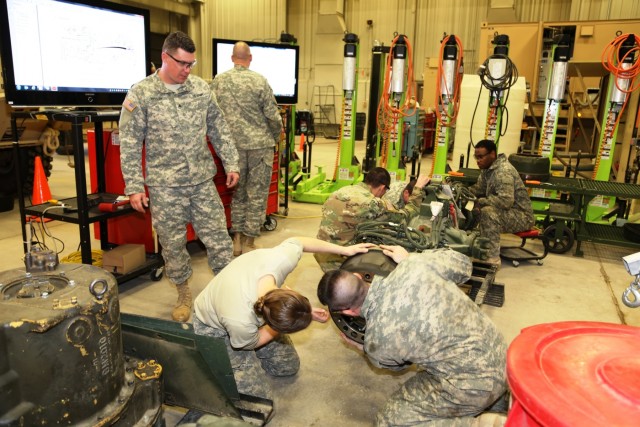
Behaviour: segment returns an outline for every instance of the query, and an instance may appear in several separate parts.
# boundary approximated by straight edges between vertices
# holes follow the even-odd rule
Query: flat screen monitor
[[[130,86],[148,76],[150,70],[149,51],[149,10],[98,0],[5,0],[0,3],[0,24],[2,67],[5,94],[8,103],[13,107],[30,106],[74,106],[83,107],[120,106]]]
[[[298,78],[299,46],[289,44],[269,43],[245,41],[251,47],[252,61],[249,68],[264,76],[268,81],[274,93],[277,103],[281,105],[292,105],[298,102]],[[213,38],[213,77],[234,67],[231,58],[233,46],[238,40],[223,39]]]

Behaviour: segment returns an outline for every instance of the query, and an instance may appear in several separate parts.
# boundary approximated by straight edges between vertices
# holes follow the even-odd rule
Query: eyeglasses
[[[197,59],[192,62],[188,62],[180,60],[179,60],[174,57],[168,52],[163,52],[165,53],[179,65],[184,68],[192,69],[197,63]]]
[[[487,153],[483,154],[474,154],[474,158],[477,160],[481,160],[486,157],[489,156],[490,153]]]

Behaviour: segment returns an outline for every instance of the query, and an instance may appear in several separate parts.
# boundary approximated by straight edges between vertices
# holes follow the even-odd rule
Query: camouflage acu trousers
[[[156,231],[161,246],[167,276],[173,283],[178,284],[184,283],[192,274],[190,256],[186,247],[187,240],[186,229],[188,223],[192,224],[200,241],[204,244],[207,250],[208,263],[213,272],[218,272],[232,260],[232,243],[226,225],[226,219],[222,203],[212,179],[201,184],[183,187],[148,187],[153,227]]]
[[[500,256],[500,233],[515,233],[531,229],[534,225],[533,217],[517,210],[501,210],[491,206],[483,206],[480,213],[479,226],[480,236],[488,239],[490,243],[488,251],[488,259]]]
[[[298,372],[300,365],[300,359],[289,336],[281,334],[274,340],[256,350],[237,350],[233,349],[226,331],[211,327],[203,323],[194,315],[193,326],[196,334],[224,339],[225,344],[239,393],[273,400],[272,391],[265,373],[275,377],[292,376]]]
[[[240,179],[235,190],[231,206],[231,219],[233,232],[238,232],[251,237],[259,237],[260,229],[265,221],[267,203],[274,159],[274,151],[273,147],[250,150],[238,150]]]
[[[452,382],[439,380],[425,371],[418,371],[416,375],[404,383],[389,399],[377,415],[377,426],[406,426],[469,427],[473,425],[475,416],[479,414],[494,403],[507,391],[505,378],[494,378],[492,390],[487,390],[487,380],[481,381],[476,389],[466,389],[456,388]]]

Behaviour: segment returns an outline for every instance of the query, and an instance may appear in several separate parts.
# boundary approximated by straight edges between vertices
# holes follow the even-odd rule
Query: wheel
[[[276,229],[277,227],[277,220],[273,217],[268,215],[263,225],[264,229],[267,231],[272,231]]]
[[[370,283],[373,279],[375,275],[386,276],[395,269],[397,264],[391,259],[378,250],[370,250],[369,252],[355,255],[344,261],[340,268],[344,270],[361,274],[364,280]],[[333,321],[338,327],[347,337],[356,342],[362,344],[364,341],[364,335],[366,328],[366,322],[364,318],[360,317],[354,317],[332,312],[331,315]]]
[[[519,261],[513,260],[512,263],[514,267],[518,267],[520,265]]]
[[[543,260],[539,260],[541,259],[537,260],[537,264],[541,266],[542,264],[543,266]]]
[[[552,224],[545,229],[543,233],[548,241],[548,251],[552,253],[561,254],[569,251],[572,247],[575,239],[573,231],[566,226],[567,225]]]
[[[162,280],[164,267],[159,267],[159,268],[151,270],[150,275],[150,279],[153,281],[158,281]]]

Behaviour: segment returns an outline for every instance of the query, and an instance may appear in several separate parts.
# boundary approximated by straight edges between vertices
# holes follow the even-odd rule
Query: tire
[[[550,174],[550,158],[536,155],[512,154],[508,158],[508,160],[519,173],[523,181],[528,180],[548,181]]]
[[[267,217],[263,225],[263,228],[267,231],[274,231],[277,227],[277,220],[271,216],[267,216]]]
[[[545,229],[543,233],[548,240],[547,247],[548,251],[552,253],[559,254],[565,253],[571,249],[574,243],[575,239],[573,231],[565,225],[552,224]],[[560,234],[556,236],[559,232]]]
[[[153,281],[158,281],[162,280],[164,267],[159,267],[159,268],[151,270],[150,275],[150,279]]]
[[[394,270],[397,264],[390,258],[385,255],[379,250],[370,250],[369,252],[352,256],[343,262],[339,269],[361,274],[364,280],[370,283],[376,274],[385,277]],[[352,340],[360,344],[364,344],[364,336],[366,328],[366,321],[361,317],[354,317],[332,312],[331,315],[333,321],[344,334]]]
[[[640,224],[634,223],[625,223],[623,226],[623,237],[628,240],[635,243],[640,243]]]

